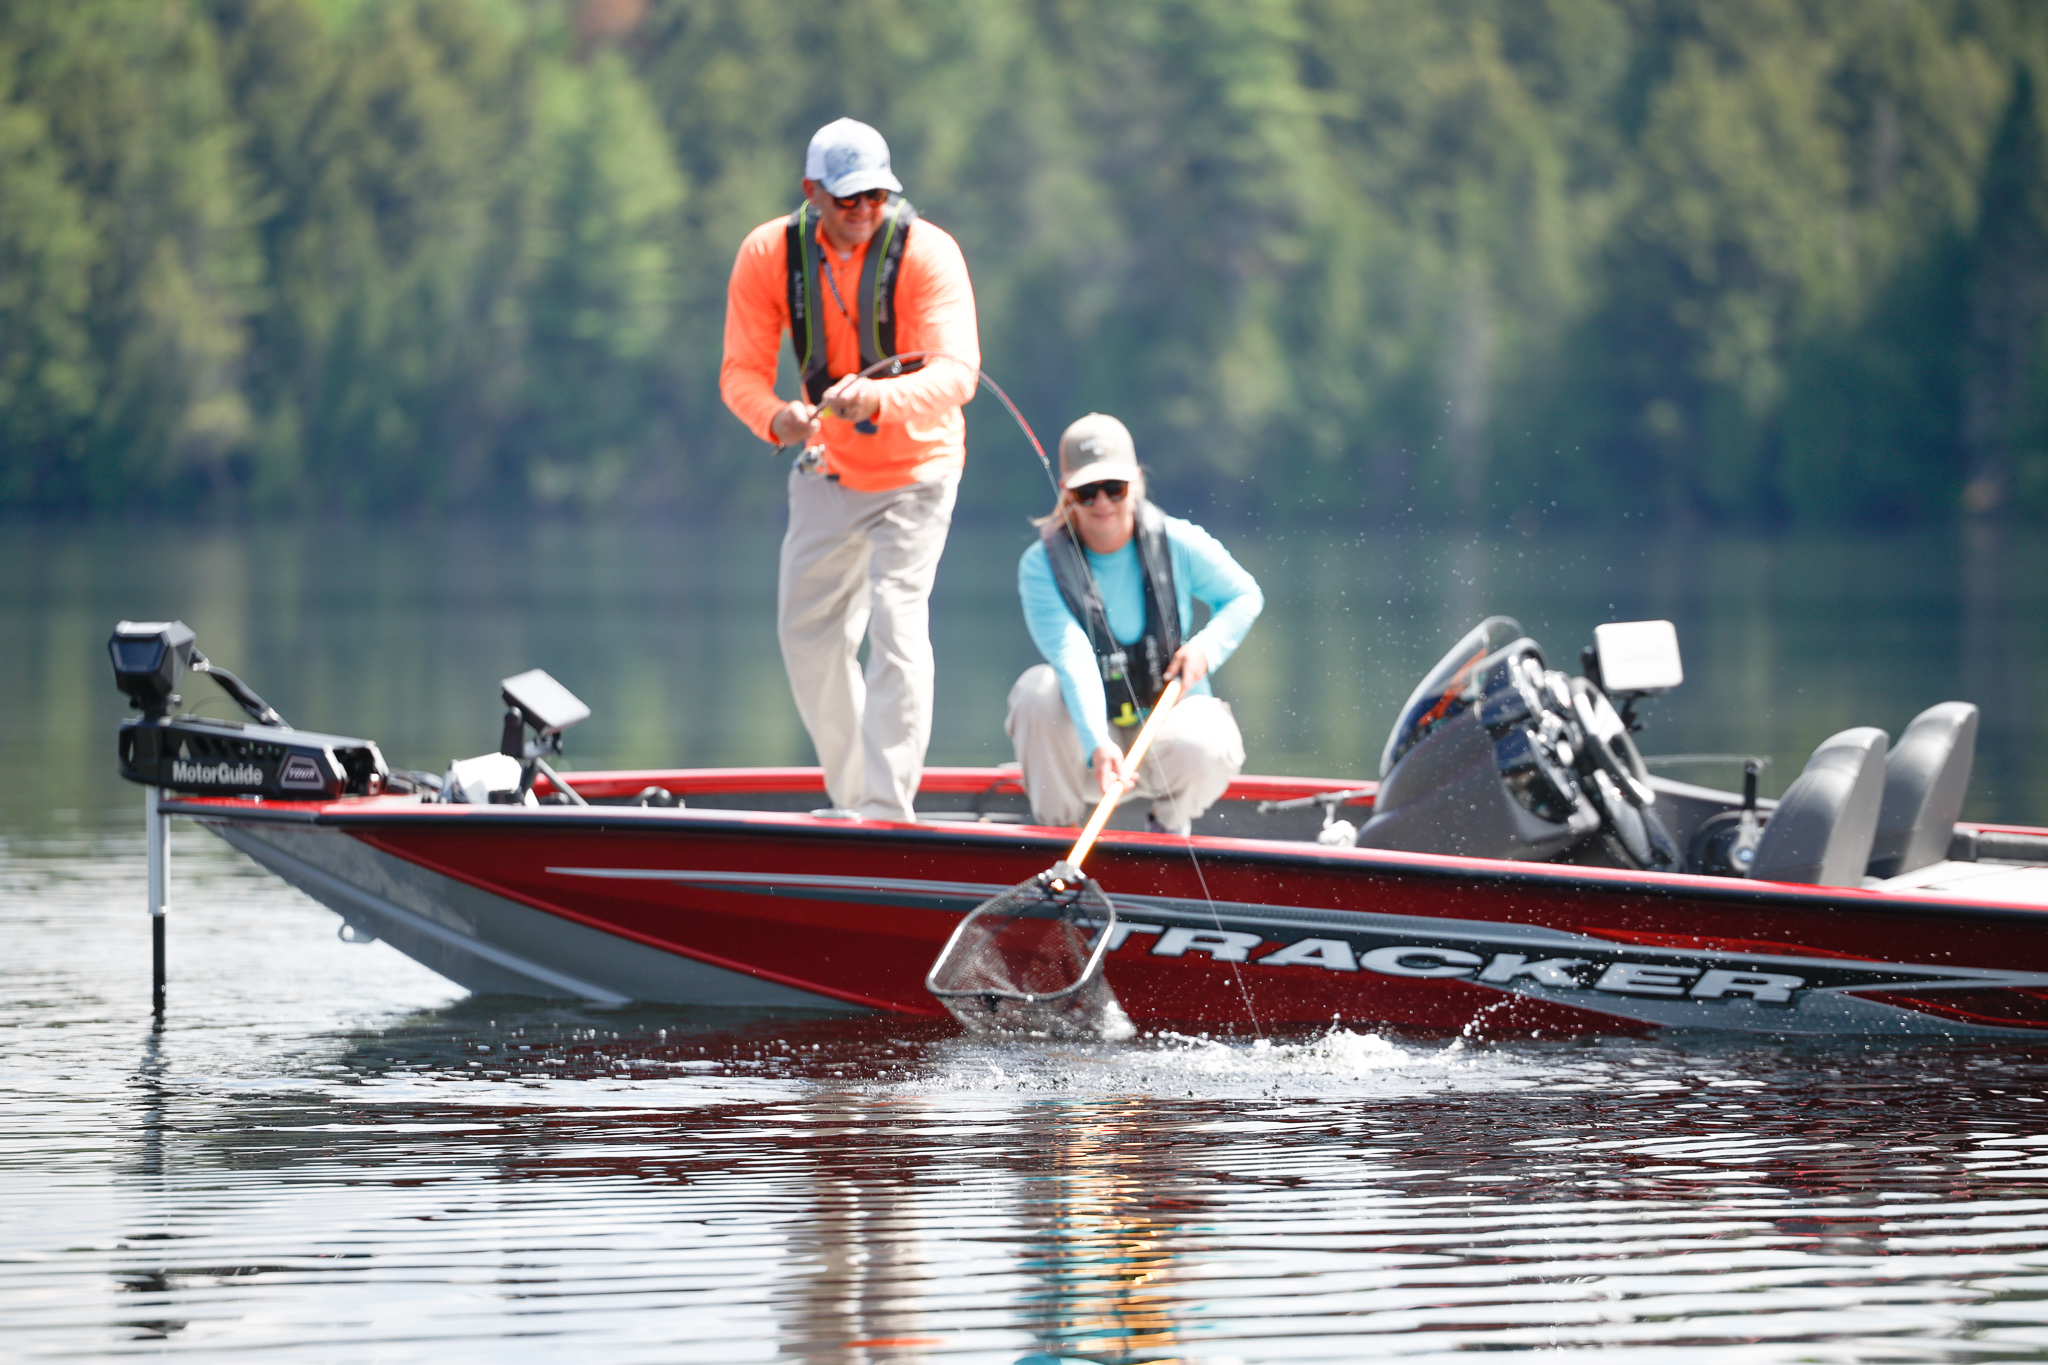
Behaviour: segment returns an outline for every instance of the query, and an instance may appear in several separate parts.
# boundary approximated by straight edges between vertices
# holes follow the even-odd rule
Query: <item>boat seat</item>
[[[1884,790],[1887,734],[1876,727],[1860,727],[1840,732],[1822,743],[1780,800],[1763,831],[1750,874],[1755,879],[1837,886],[1859,886],[1870,857]]]
[[[1930,708],[1915,717],[1886,756],[1883,797],[1868,872],[1874,877],[1887,878],[1914,871],[1946,858],[1970,778],[1979,713],[1975,704],[1949,701]]]

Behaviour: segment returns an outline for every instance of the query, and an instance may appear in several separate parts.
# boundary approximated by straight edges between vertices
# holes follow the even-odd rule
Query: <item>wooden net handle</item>
[[[1169,681],[1126,756],[1126,770],[1134,776],[1153,738],[1156,728],[1181,695],[1182,687],[1180,679],[1176,678]],[[1120,785],[1106,793],[1065,860],[1078,870],[1126,789]]]

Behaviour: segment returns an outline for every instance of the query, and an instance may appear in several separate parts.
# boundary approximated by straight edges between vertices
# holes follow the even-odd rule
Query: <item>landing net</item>
[[[927,977],[927,987],[968,1030],[976,1032],[1123,1038],[1135,1032],[1104,979],[1101,964],[1116,918],[1114,907],[1095,882],[1076,873],[1047,872],[1019,884],[984,903],[962,921]]]

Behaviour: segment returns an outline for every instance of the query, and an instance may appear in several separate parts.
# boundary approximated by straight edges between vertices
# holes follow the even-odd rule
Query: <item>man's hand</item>
[[[821,430],[817,409],[801,401],[792,401],[777,411],[771,420],[770,431],[779,446],[807,446],[814,443]]]
[[[821,406],[839,417],[855,422],[870,420],[878,414],[881,405],[882,391],[880,382],[874,379],[855,376],[846,376],[831,386],[822,397]]]
[[[807,446],[816,442],[821,430],[818,410],[801,401],[793,401],[784,405],[771,419],[770,431],[779,446]]]
[[[1184,692],[1202,680],[1210,669],[1204,651],[1197,645],[1188,643],[1182,645],[1176,652],[1164,673],[1166,679],[1181,678]]]
[[[1123,751],[1113,746],[1104,746],[1094,751],[1093,764],[1100,791],[1105,797],[1113,790],[1122,792],[1135,784],[1135,776],[1126,768]]]

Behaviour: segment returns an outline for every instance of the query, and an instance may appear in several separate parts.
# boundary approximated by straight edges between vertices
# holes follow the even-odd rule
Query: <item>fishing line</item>
[[[900,353],[887,357],[859,372],[858,378],[873,377],[878,371],[906,360],[943,359],[967,368],[996,395],[1027,437],[1058,500],[1064,492],[1034,431],[1005,391],[979,367],[958,356],[937,350]],[[1195,871],[1214,926],[1219,936],[1226,933],[1190,837],[1184,846]],[[1231,958],[1229,965],[1257,1037],[1263,1040],[1264,1034],[1237,962]],[[1142,708],[1127,673],[1123,681],[1134,710]]]
[[[950,361],[968,369],[997,396],[1027,437],[1057,497],[1062,491],[1041,444],[1034,431],[1005,391],[984,371],[962,358],[943,351],[929,350],[900,353],[887,357],[859,372],[856,378],[873,377],[879,370],[906,360],[938,358]]]
[[[1224,934],[1219,914],[1197,857],[1190,832],[1185,846],[1192,865],[1195,870],[1214,925],[1219,936]],[[1240,996],[1246,1007],[1248,1016],[1254,1027],[1255,1036],[1263,1041],[1264,1035],[1236,959],[1232,958],[1229,962]]]

